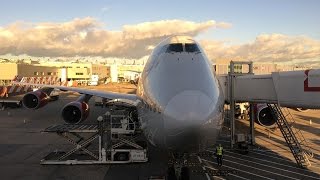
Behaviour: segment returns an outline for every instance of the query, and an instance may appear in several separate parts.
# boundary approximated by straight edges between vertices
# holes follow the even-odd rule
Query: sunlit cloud
[[[59,23],[49,23],[51,22],[33,24],[20,22],[14,23],[0,29],[0,54],[5,54],[9,53],[17,55],[22,54],[27,54],[33,56],[85,56],[121,57],[134,58],[140,58],[150,53],[155,45],[160,42],[163,38],[176,34],[185,34],[195,36],[202,32],[212,28],[225,28],[229,27],[228,23],[222,22],[216,22],[212,20],[198,23],[196,22],[180,20],[168,20],[148,22],[132,25],[124,25],[121,31],[115,31],[107,30],[102,28],[102,23],[92,18],[84,18],[82,19],[75,19],[69,22]]]
[[[256,62],[290,62],[296,64],[305,64],[312,61],[312,64],[320,67],[320,41],[312,39],[308,37],[304,36],[289,36],[281,34],[262,34],[257,37],[254,41],[249,43],[238,45],[229,46],[225,43],[220,41],[213,41],[205,40],[201,41],[201,43],[205,49],[210,59],[225,60],[250,60]]]
[[[16,22],[0,28],[0,55],[9,54],[20,56],[24,54],[33,57],[99,57],[115,59],[139,59],[147,57],[158,43],[165,38],[172,35],[181,34],[193,36],[199,35],[210,29],[218,28],[220,29],[231,28],[232,24],[225,22],[217,22],[212,20],[201,22],[197,22],[174,19],[149,22],[145,22],[137,24],[125,25],[118,31],[109,30],[104,28],[103,23],[93,18],[87,18],[75,19],[71,21],[62,23],[43,22],[41,23]],[[199,41],[208,56],[212,60],[251,60],[255,62],[291,62],[295,64],[309,64],[315,66],[320,66],[320,41],[312,39],[306,36],[290,36],[283,34],[260,34],[254,41],[242,44],[234,45],[228,41],[221,41],[204,39]]]

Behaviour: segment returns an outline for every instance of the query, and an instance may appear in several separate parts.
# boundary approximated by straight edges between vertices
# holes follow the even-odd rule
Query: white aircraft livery
[[[140,106],[143,108],[138,108],[139,112],[142,116],[142,123],[146,125],[146,134],[150,142],[155,145],[164,148],[187,152],[200,150],[211,143],[212,146],[217,137],[223,121],[222,117],[223,113],[224,97],[214,73],[212,65],[199,45],[191,37],[185,36],[175,36],[167,39],[162,42],[155,48],[148,61],[141,76],[137,90],[137,95],[146,106]]]
[[[48,95],[53,88],[63,90],[74,91],[83,94],[79,99],[66,105],[62,110],[62,116],[66,123],[79,123],[86,119],[89,114],[89,107],[87,103],[92,96],[97,96],[105,98],[128,102],[136,106],[144,133],[150,143],[160,148],[181,152],[195,152],[203,150],[209,144],[214,144],[217,138],[223,122],[223,112],[224,98],[223,94],[213,70],[212,65],[197,42],[188,36],[174,36],[166,39],[157,46],[153,51],[141,75],[138,86],[136,95],[96,91],[70,87],[46,85],[37,91],[26,94],[23,99],[23,104],[26,108],[33,109],[37,109],[47,104],[48,100]]]

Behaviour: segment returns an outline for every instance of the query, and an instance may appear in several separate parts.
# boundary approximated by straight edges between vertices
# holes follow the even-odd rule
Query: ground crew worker
[[[216,154],[218,166],[222,166],[222,162],[223,148],[220,143],[219,146],[216,147]]]

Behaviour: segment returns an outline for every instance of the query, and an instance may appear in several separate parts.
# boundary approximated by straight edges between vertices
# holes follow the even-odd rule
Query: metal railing
[[[312,158],[313,154],[306,140],[299,129],[294,128],[295,122],[295,121],[288,109],[284,108],[279,108],[281,107],[275,104],[267,104],[270,109],[272,113],[272,116],[275,118],[278,125],[283,135],[283,136],[287,143],[297,163],[300,167],[311,166],[310,162],[308,158]],[[282,110],[286,111],[285,112],[284,114]]]

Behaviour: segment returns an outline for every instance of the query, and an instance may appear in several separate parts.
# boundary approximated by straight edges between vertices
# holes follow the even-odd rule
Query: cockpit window
[[[191,43],[187,43],[186,42],[185,47],[186,52],[200,52],[200,50],[197,45],[198,44]]]
[[[169,45],[164,45],[166,46],[163,46],[159,52],[159,54],[165,53],[167,50]]]
[[[166,52],[183,52],[183,47],[182,43],[172,43],[174,44],[169,44],[169,45]]]

